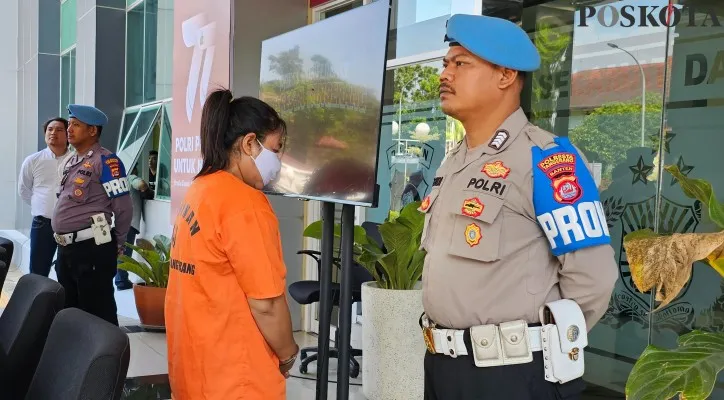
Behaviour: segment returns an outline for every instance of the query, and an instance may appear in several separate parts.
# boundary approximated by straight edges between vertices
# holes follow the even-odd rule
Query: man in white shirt
[[[50,270],[57,247],[51,223],[51,219],[56,202],[56,194],[61,177],[62,169],[69,154],[67,137],[68,121],[62,118],[55,118],[46,122],[43,126],[45,136],[46,148],[27,157],[24,161],[21,168],[18,181],[18,190],[23,201],[31,206],[31,211],[33,218],[30,234],[31,245],[30,256],[30,272],[45,276],[49,275]]]

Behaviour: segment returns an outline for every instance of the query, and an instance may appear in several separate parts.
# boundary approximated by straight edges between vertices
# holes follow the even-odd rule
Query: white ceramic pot
[[[369,400],[418,400],[424,398],[424,357],[426,349],[419,324],[419,319],[423,311],[421,290],[390,290],[378,288],[376,282],[367,282],[362,285],[362,310],[363,316],[362,331],[363,349],[362,378],[364,395]]]

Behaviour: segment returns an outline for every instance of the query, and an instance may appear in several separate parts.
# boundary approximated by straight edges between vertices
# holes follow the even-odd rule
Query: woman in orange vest
[[[208,96],[202,111],[201,136],[202,168],[190,187],[179,210],[173,230],[170,273],[165,305],[169,376],[173,397],[177,400],[282,400],[286,398],[285,379],[295,360],[299,348],[293,338],[290,313],[286,299],[286,269],[283,261],[278,222],[270,203],[260,189],[276,177],[281,168],[280,153],[286,134],[286,126],[275,110],[261,100],[249,97],[234,98],[229,90],[218,90]]]

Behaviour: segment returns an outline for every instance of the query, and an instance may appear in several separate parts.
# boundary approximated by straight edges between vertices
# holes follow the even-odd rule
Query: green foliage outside
[[[677,297],[684,285],[691,277],[692,264],[696,261],[704,261],[724,277],[724,204],[718,201],[710,183],[704,180],[688,178],[680,172],[677,166],[669,165],[664,169],[674,176],[687,197],[701,201],[710,219],[719,227],[720,231],[715,233],[700,233],[660,235],[648,229],[633,232],[627,235],[624,240],[634,282],[639,290],[645,292],[656,289],[657,298],[663,305]],[[680,395],[682,399],[699,400],[708,399],[714,388],[718,374],[724,367],[724,333],[695,330],[679,337],[677,347],[671,350],[652,345],[647,347],[634,366],[626,384],[626,397],[632,400],[666,400]]]
[[[168,283],[170,260],[170,239],[163,235],[158,235],[153,238],[155,243],[154,246],[147,242],[145,245],[137,246],[125,242],[125,246],[132,249],[142,257],[143,263],[125,255],[118,256],[121,263],[116,267],[118,268],[137,275],[144,280],[146,286],[166,288]]]
[[[380,288],[395,290],[411,290],[415,288],[422,275],[425,254],[424,250],[419,250],[424,223],[424,214],[418,211],[421,202],[408,203],[400,212],[391,212],[385,222],[379,226],[379,231],[383,241],[385,249],[381,249],[375,241],[367,236],[366,231],[360,226],[354,226],[354,258],[356,262],[365,267],[372,276]],[[317,221],[307,226],[303,236],[321,240],[322,236],[322,221]],[[335,227],[334,235],[338,240],[341,236],[341,227],[338,223]]]
[[[609,183],[613,169],[627,159],[627,150],[641,146],[641,96],[626,102],[615,102],[604,104],[585,116],[581,124],[570,131],[569,137],[574,144],[583,151],[589,162],[603,163],[603,176]],[[646,147],[658,149],[663,100],[661,93],[647,93],[646,98],[644,141]]]

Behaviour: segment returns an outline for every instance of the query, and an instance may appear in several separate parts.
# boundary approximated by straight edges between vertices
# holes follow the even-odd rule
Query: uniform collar
[[[529,122],[523,110],[520,107],[508,117],[495,132],[488,143],[482,146],[484,149],[483,151],[488,154],[497,154],[505,150],[517,137],[523,129]]]
[[[523,110],[520,107],[505,119],[506,120],[501,124],[488,142],[473,149],[468,149],[464,138],[452,149],[451,154],[456,155],[462,148],[465,154],[469,152],[475,153],[475,156],[482,156],[482,154],[498,154],[507,148],[515,139],[529,122]]]

